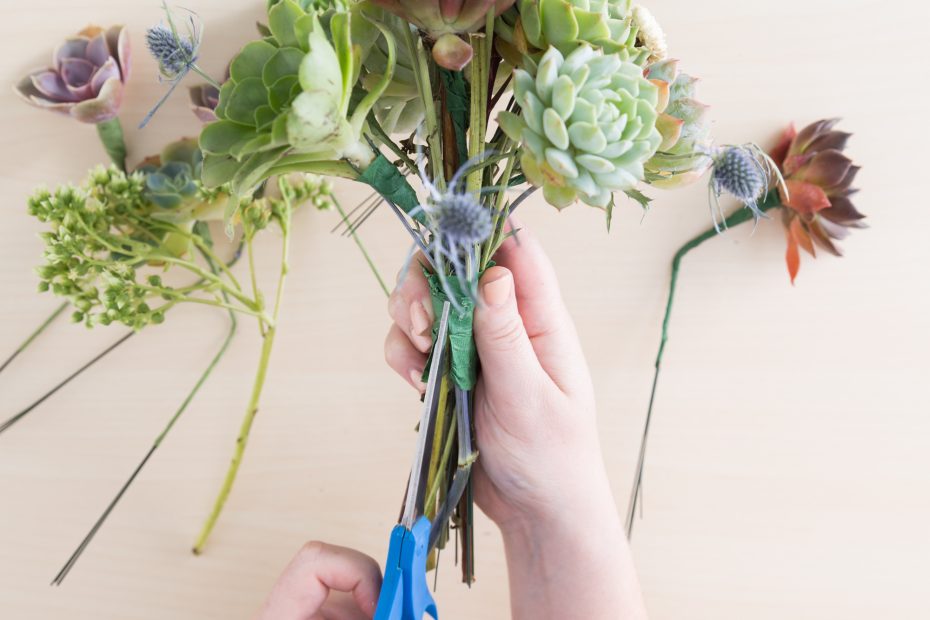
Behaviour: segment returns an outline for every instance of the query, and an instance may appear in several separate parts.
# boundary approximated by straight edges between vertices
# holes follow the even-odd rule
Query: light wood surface
[[[778,220],[735,229],[685,259],[657,408],[645,483],[645,518],[637,523],[633,546],[651,614],[658,619],[930,618],[930,392],[927,388],[930,315],[928,216],[924,185],[927,168],[926,10],[921,3],[808,0],[752,2],[657,0],[651,4],[686,70],[702,77],[701,98],[711,104],[719,141],[770,144],[785,123],[841,114],[845,129],[856,133],[849,150],[863,168],[857,202],[872,227],[844,241],[845,259],[804,257],[798,284],[791,288],[783,265],[784,237]],[[291,279],[268,384],[241,475],[205,556],[193,557],[188,550],[225,471],[258,354],[258,332],[247,320],[222,364],[61,589],[47,584],[148,447],[223,338],[226,316],[207,308],[178,308],[163,325],[143,331],[0,438],[0,618],[130,619],[247,618],[300,543],[313,538],[356,547],[382,561],[409,464],[418,401],[383,363],[381,345],[388,324],[384,299],[350,241],[328,233],[337,216],[306,211],[297,216]],[[620,511],[625,509],[649,386],[671,255],[680,244],[710,224],[703,185],[659,195],[645,219],[633,204],[623,204],[608,235],[599,212],[579,206],[560,213],[536,200],[522,214],[553,257],[594,374],[606,459]],[[0,219],[0,354],[11,350],[58,302],[35,292],[39,225],[25,214],[24,200],[34,186],[81,179],[88,167],[105,158],[91,128],[26,106],[0,88],[0,180],[4,197]],[[157,1],[3,2],[0,83],[11,84],[26,70],[43,65],[56,41],[90,22],[127,24],[134,40],[134,68],[123,116],[134,162],[170,138],[199,130],[181,90],[142,133],[132,128],[163,91],[141,42],[144,29],[160,19]],[[62,321],[0,377],[1,419],[13,413],[123,331],[116,327],[91,331]],[[444,620],[507,617],[507,586],[499,535],[483,517],[478,524],[477,583],[469,592],[446,556],[440,569],[438,599]],[[229,55],[251,35],[263,1],[197,0],[187,3],[207,24],[202,64],[218,75]],[[361,232],[382,270],[392,278],[407,251],[404,234],[386,211],[365,224]],[[268,278],[278,240],[269,233],[257,245]],[[364,194],[348,183],[339,192],[348,205]]]

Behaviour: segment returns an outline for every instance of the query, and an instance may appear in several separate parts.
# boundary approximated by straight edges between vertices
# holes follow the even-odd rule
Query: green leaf
[[[281,112],[289,107],[295,97],[295,86],[299,89],[299,84],[296,75],[292,76],[284,76],[279,79],[269,88],[268,95],[268,102],[275,111]]]
[[[281,147],[267,151],[258,152],[248,157],[237,170],[231,181],[232,194],[243,197],[251,194],[258,185],[267,178],[266,173],[284,154],[288,147]]]
[[[218,103],[215,112],[218,119],[225,119],[226,105],[234,87],[235,89],[235,82],[231,79],[230,79],[223,83],[220,89],[218,97]]]
[[[230,80],[237,83],[252,77],[261,77],[264,66],[277,50],[275,46],[263,40],[256,40],[248,43],[243,47],[233,60],[230,66]]]
[[[269,23],[268,25],[270,30],[277,41],[282,47],[289,46],[298,46],[299,42],[296,35],[294,25],[300,18],[306,14],[293,0],[284,0],[274,5],[268,12]]]
[[[299,71],[299,81],[303,91],[320,91],[330,96],[337,105],[343,100],[343,79],[340,62],[335,50],[328,40],[318,19],[314,18],[314,27],[309,36],[310,52],[303,58]]]
[[[255,108],[267,104],[268,98],[267,91],[260,77],[249,77],[237,83],[231,93],[225,109],[227,119],[244,125],[255,126]]]
[[[247,142],[256,136],[254,129],[228,120],[222,120],[206,125],[203,129],[200,136],[200,147],[205,154],[220,155],[227,155],[235,151],[236,147]]]
[[[635,188],[631,188],[623,191],[630,198],[639,203],[642,208],[647,209],[650,203],[653,199]]]
[[[204,186],[208,188],[217,188],[231,181],[241,164],[229,155],[222,155],[206,154],[204,160],[201,176],[201,180]]]
[[[303,51],[295,47],[285,47],[277,50],[264,65],[261,76],[264,84],[269,89],[282,78],[287,77],[291,77],[296,80],[298,73],[301,61],[305,55]]]

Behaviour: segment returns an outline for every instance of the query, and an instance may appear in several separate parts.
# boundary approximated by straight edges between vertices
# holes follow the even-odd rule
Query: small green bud
[[[150,318],[152,324],[160,324],[164,322],[164,313],[160,311],[156,311],[151,314],[151,320]]]
[[[72,313],[71,317],[71,321],[74,323],[78,323],[83,321],[85,317],[85,313],[78,311],[76,311]]]

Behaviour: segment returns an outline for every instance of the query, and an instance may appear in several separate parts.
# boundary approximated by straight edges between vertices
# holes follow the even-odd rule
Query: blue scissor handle
[[[383,582],[373,620],[422,620],[424,614],[428,614],[433,618],[438,620],[438,614],[435,602],[429,590],[426,578],[426,564],[428,544],[431,525],[427,517],[421,516],[410,530],[399,524],[392,529]]]

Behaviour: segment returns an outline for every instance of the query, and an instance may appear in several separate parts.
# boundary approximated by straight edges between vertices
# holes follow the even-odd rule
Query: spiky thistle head
[[[767,154],[754,144],[728,145],[712,149],[710,155],[713,162],[713,169],[710,180],[709,189],[711,197],[711,209],[715,226],[719,228],[719,222],[724,219],[719,204],[719,197],[725,192],[734,196],[747,208],[751,211],[756,220],[765,216],[758,206],[759,202],[774,185],[783,186],[784,181],[777,166]]]
[[[145,35],[146,45],[150,53],[158,63],[161,72],[167,79],[173,79],[189,71],[192,64],[196,61],[197,43],[192,36],[183,36],[174,29],[160,24],[147,30]]]

